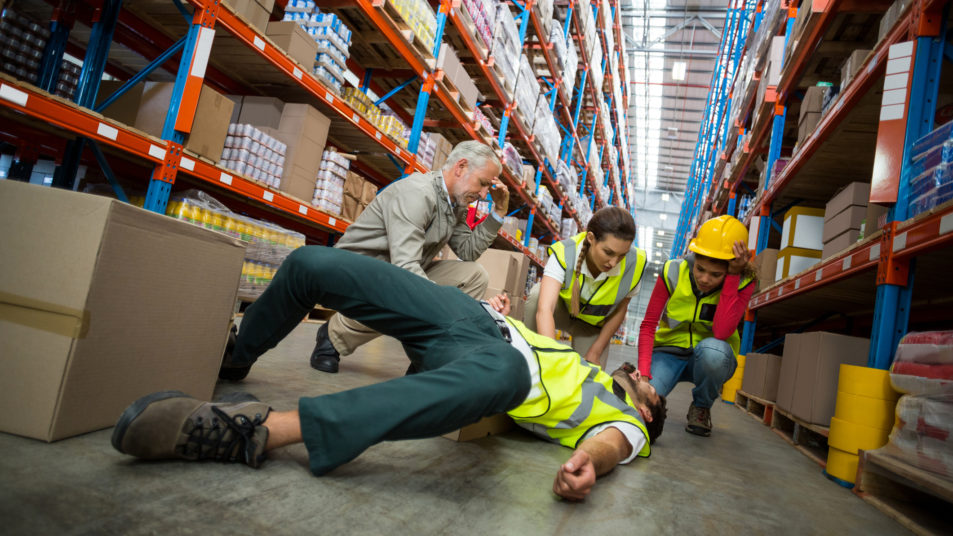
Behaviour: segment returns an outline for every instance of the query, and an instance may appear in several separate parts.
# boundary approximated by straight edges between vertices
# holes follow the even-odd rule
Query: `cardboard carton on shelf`
[[[822,252],[822,258],[826,259],[848,248],[859,240],[860,236],[860,229],[850,229],[833,238],[829,241],[825,243]]]
[[[309,104],[289,104],[284,105],[278,130],[273,136],[287,144],[287,150],[283,175],[280,185],[281,190],[302,200],[310,200],[314,193],[317,174],[325,147],[330,124],[330,119]]]
[[[787,211],[784,216],[782,228],[781,249],[791,247],[821,250],[823,246],[822,235],[823,237],[824,209],[801,206],[795,206]]]
[[[124,123],[153,136],[161,137],[174,85],[169,82],[146,82],[136,85],[103,111],[103,115]],[[188,133],[183,147],[216,163],[221,157],[234,105],[233,101],[204,84],[200,94],[190,133]],[[118,88],[120,84],[116,82],[102,83],[99,100],[103,100],[112,92],[108,89]]]
[[[757,254],[753,261],[753,266],[758,275],[758,288],[762,289],[766,288],[774,283],[777,272],[778,254],[780,250],[772,248],[766,248],[761,253]]]
[[[811,333],[790,334],[785,337],[785,351],[783,359],[788,359],[787,342],[789,338],[797,338],[795,362],[796,368],[790,411],[794,416],[808,423],[829,426],[831,418],[834,414],[840,364],[866,366],[869,347],[869,339],[824,332],[809,332]]]
[[[742,382],[742,390],[746,393],[772,402],[777,398],[778,382],[780,372],[781,360],[780,356],[769,354],[747,353],[744,365],[745,369]]]
[[[252,27],[261,32],[265,32],[269,21],[270,15],[274,5],[274,0],[226,0],[227,3],[232,6],[235,12],[246,20]]]
[[[806,270],[818,262],[822,258],[823,250],[791,247],[787,247],[779,250],[776,264],[775,281],[779,281],[802,272]]]
[[[849,184],[835,194],[828,202],[825,207],[825,220],[829,220],[850,207],[855,206],[867,207],[870,190],[870,184],[863,182],[854,182]]]
[[[847,87],[852,79],[856,74],[869,55],[871,51],[870,49],[855,49],[841,67],[841,79],[840,86],[842,90]]]
[[[0,269],[0,294],[4,295],[0,323],[0,353],[3,357],[4,373],[0,375],[0,407],[11,409],[0,414],[0,431],[50,441],[113,426],[121,412],[133,401],[152,392],[176,389],[201,399],[212,396],[235,303],[246,246],[237,239],[105,197],[0,180],[0,223],[4,230]]]
[[[232,115],[231,123],[249,124],[258,128],[265,127],[275,129],[279,129],[282,114],[285,103],[281,100],[273,97],[261,96],[240,96],[230,95],[229,97],[236,105]]]
[[[287,55],[303,66],[311,68],[317,55],[318,49],[318,44],[303,27],[293,21],[275,21],[267,23],[266,34],[278,47],[285,51]]]

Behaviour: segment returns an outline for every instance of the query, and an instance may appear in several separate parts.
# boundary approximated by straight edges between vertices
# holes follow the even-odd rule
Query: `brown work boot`
[[[268,430],[263,424],[272,408],[249,395],[234,396],[227,402],[206,402],[190,397],[179,391],[162,391],[145,396],[132,403],[120,416],[112,436],[112,445],[120,452],[144,459],[182,458],[188,460],[202,460],[209,459],[225,462],[240,462],[256,468],[264,461]]]
[[[688,411],[686,431],[690,433],[706,437],[710,436],[712,427],[709,408],[701,408],[691,404]]]

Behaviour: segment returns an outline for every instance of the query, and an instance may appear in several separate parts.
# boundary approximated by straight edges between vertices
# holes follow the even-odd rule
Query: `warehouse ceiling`
[[[667,259],[689,175],[725,20],[727,0],[625,0],[621,3],[623,32],[625,36],[631,87],[628,113],[633,189],[639,232],[639,245],[648,251],[654,267],[658,268]]]

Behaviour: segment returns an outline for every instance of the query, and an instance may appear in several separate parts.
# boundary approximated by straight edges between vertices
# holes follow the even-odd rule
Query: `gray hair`
[[[441,169],[448,172],[456,163],[462,159],[466,159],[468,163],[474,168],[481,168],[489,161],[493,162],[502,173],[502,165],[494,150],[488,145],[482,142],[474,140],[469,140],[458,143],[451,151]]]

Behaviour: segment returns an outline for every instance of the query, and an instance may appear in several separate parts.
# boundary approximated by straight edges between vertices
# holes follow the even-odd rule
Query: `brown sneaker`
[[[264,461],[268,430],[263,424],[272,408],[250,395],[233,397],[227,402],[206,402],[190,397],[179,391],[164,391],[148,395],[137,400],[122,413],[112,435],[112,445],[120,452],[144,459],[182,458],[188,460],[202,460],[209,459],[225,462],[240,462],[257,468]]]
[[[709,408],[701,408],[692,404],[689,408],[687,416],[687,422],[686,431],[690,433],[706,437],[710,436],[712,427]]]

